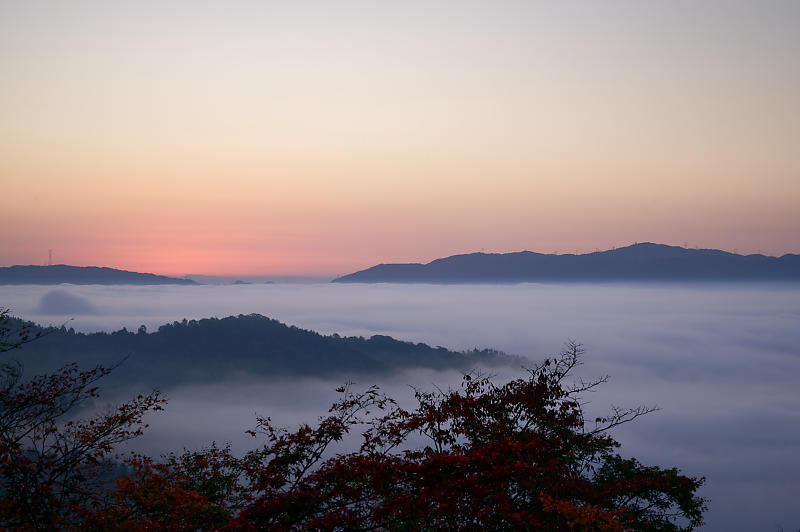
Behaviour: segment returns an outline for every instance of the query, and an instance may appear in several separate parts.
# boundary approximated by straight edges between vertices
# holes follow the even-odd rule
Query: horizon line
[[[69,264],[14,264],[6,266],[0,266],[0,268],[23,267],[55,267],[60,266],[105,268],[136,273],[149,273],[154,275],[177,278],[190,279],[194,277],[227,278],[285,280],[312,280],[333,279],[362,270],[358,269],[342,273],[314,273],[302,274],[286,272],[246,272],[232,273],[228,272],[216,273],[156,273],[156,271],[138,271],[125,266],[108,266]],[[480,254],[487,255],[499,255],[521,253],[534,253],[544,255],[569,256],[580,256],[601,253],[643,245],[651,245],[685,249],[691,251],[718,251],[741,256],[750,256],[757,255],[774,258],[780,258],[787,255],[795,255],[799,252],[786,252],[780,255],[769,255],[759,251],[752,253],[740,253],[736,247],[731,250],[709,247],[689,246],[685,241],[684,245],[665,244],[648,241],[635,241],[630,244],[603,249],[597,248],[591,251],[582,251],[578,249],[571,251],[554,250],[550,253],[525,249],[513,251],[485,251],[485,247],[478,251],[469,251],[441,256],[431,259],[426,262],[421,261],[417,262],[410,261],[402,262],[374,262],[360,269],[369,268],[377,265],[396,264],[428,264],[434,261],[451,257]]]

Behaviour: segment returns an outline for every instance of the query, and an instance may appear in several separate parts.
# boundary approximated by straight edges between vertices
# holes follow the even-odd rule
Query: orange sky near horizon
[[[800,41],[800,4],[793,2],[619,2],[560,5],[508,2],[411,2],[392,6],[371,2],[273,4],[266,2],[6,2],[0,8],[0,163],[2,230],[0,265],[45,263],[50,248],[57,263],[108,266],[173,275],[339,275],[383,262],[424,262],[451,254],[478,251],[585,252],[646,241],[780,255],[800,251]]]

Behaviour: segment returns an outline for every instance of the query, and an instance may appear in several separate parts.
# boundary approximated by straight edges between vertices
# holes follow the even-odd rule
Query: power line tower
[[[53,265],[52,258],[52,249],[49,249],[48,258],[48,266],[52,266]]]

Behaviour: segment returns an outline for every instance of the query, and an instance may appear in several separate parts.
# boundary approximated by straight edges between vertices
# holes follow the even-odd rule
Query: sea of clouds
[[[387,334],[401,339],[459,350],[489,347],[539,360],[560,350],[569,338],[582,342],[588,351],[576,375],[587,379],[608,374],[611,381],[587,397],[589,416],[606,412],[611,404],[624,406],[657,405],[661,410],[615,430],[624,455],[636,456],[645,463],[680,467],[684,473],[709,478],[701,495],[711,498],[707,530],[795,530],[800,528],[800,458],[800,285],[541,285],[361,285],[320,283],[296,284],[173,286],[0,286],[0,306],[10,307],[14,314],[39,323],[69,326],[84,332],[146,326],[151,330],[174,320],[256,313],[326,334],[359,335]],[[243,434],[259,413],[289,427],[325,413],[340,383],[311,378],[285,380],[245,378],[170,390],[167,411],[151,419],[151,431],[136,444],[144,451],[154,453],[197,447],[203,443],[230,441],[238,451],[256,443]],[[457,372],[413,371],[402,372],[377,382],[390,393],[410,405],[410,385],[430,388],[456,386],[462,376]],[[522,375],[522,370],[498,369],[498,381]]]

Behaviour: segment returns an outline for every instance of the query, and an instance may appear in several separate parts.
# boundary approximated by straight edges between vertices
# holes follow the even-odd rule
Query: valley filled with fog
[[[800,499],[800,461],[797,457],[797,443],[800,439],[800,395],[796,378],[800,371],[800,285],[553,285],[531,284],[507,285],[372,285],[319,283],[179,286],[0,286],[0,306],[11,308],[14,315],[45,325],[65,325],[81,332],[136,330],[143,324],[151,331],[174,321],[256,313],[320,333],[369,337],[378,334],[458,351],[491,347],[536,361],[558,352],[569,338],[584,344],[587,352],[577,375],[587,379],[610,374],[610,381],[588,397],[587,417],[606,413],[610,406],[658,405],[662,410],[618,428],[614,434],[622,444],[622,455],[636,457],[646,464],[680,467],[686,474],[709,478],[700,495],[710,498],[707,530],[788,530],[800,527],[795,501]],[[243,431],[253,426],[256,412],[287,426],[313,421],[327,410],[341,381],[314,377],[254,378],[243,366],[239,377],[179,386],[166,391],[169,401],[166,412],[153,416],[148,434],[136,442],[138,450],[155,453],[229,440],[236,451],[255,444]],[[391,375],[372,378],[363,374],[353,378],[359,386],[378,384],[402,402],[410,404],[410,385],[426,388],[456,386],[462,377],[456,370],[402,369]],[[522,370],[500,367],[491,369],[498,381],[524,375]]]

